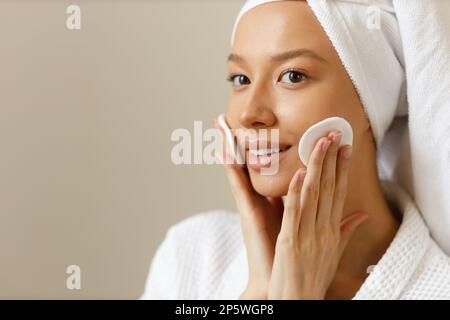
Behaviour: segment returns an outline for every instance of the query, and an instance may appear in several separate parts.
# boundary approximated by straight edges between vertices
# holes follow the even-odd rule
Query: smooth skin
[[[249,281],[240,299],[352,299],[368,275],[367,268],[377,263],[389,246],[399,227],[398,212],[389,206],[383,194],[376,167],[376,147],[370,125],[356,91],[328,37],[305,1],[281,1],[258,6],[243,16],[238,27],[228,63],[232,92],[229,99],[226,117],[231,129],[279,129],[280,143],[290,146],[280,164],[276,175],[262,175],[258,171],[232,164],[224,165],[240,217],[249,270]],[[351,159],[344,159],[343,155],[351,146],[338,147],[338,142],[330,144],[327,151],[320,151],[323,141],[338,139],[337,132],[331,132],[317,142],[310,165],[306,168],[298,157],[298,143],[303,133],[313,124],[333,115],[343,117],[352,125],[354,136]],[[303,49],[300,55],[282,54]],[[285,205],[281,197],[287,195]],[[248,150],[244,154],[248,160]],[[302,172],[307,172],[303,180]]]

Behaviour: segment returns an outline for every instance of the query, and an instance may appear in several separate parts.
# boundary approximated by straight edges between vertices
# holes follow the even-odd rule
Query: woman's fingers
[[[341,222],[344,205],[347,193],[348,183],[348,177],[350,166],[350,162],[352,147],[349,145],[344,145],[340,150],[338,155],[336,177],[336,183],[335,187],[334,196],[333,206],[331,212],[331,223],[334,227],[339,228]]]
[[[298,170],[294,175],[290,183],[286,200],[284,207],[284,211],[280,233],[281,237],[287,236],[285,238],[292,239],[297,236],[299,228],[301,216],[300,212],[301,202],[300,198],[301,194],[302,185],[306,174],[306,170],[302,168]]]
[[[257,224],[265,223],[266,217],[262,211],[269,210],[268,206],[272,205],[272,209],[277,209],[281,208],[279,211],[275,210],[279,216],[283,213],[282,208],[283,204],[281,198],[278,199],[274,198],[269,201],[258,193],[256,191],[251,183],[248,171],[246,166],[242,166],[236,163],[231,163],[223,162],[227,178],[240,216],[245,219],[242,220],[244,225],[248,223],[252,225],[256,223],[258,229],[262,226]],[[221,135],[224,140],[225,145],[226,141],[225,133],[222,128],[218,125],[217,121],[214,121],[214,127],[219,130]],[[265,208],[263,204],[267,204]],[[270,220],[273,217],[269,217]]]
[[[316,230],[322,230],[322,228],[330,225],[330,218],[334,200],[334,194],[336,179],[336,161],[339,148],[339,144],[343,134],[336,131],[328,136],[333,140],[327,152],[324,160],[320,182],[319,200],[316,221]]]
[[[303,185],[301,193],[301,215],[302,217],[299,231],[302,236],[309,237],[315,230],[316,218],[318,205],[320,186],[320,182],[322,171],[322,167],[326,152],[331,142],[331,140],[328,137],[320,138],[311,155],[311,158],[308,165],[307,172]]]
[[[254,191],[245,168],[240,166],[236,164],[230,164],[225,161],[223,163],[230,186],[234,197],[238,207],[241,207],[238,209],[243,209],[242,212],[248,212],[251,200],[254,195]],[[220,133],[225,145],[226,141],[225,133],[222,128],[218,125],[217,121],[214,121],[213,125]],[[220,154],[217,156],[225,156]]]

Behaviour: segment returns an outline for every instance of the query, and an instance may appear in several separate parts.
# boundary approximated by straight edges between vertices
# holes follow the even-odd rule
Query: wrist
[[[239,300],[267,300],[267,295],[260,292],[254,292],[245,290],[239,297]]]
[[[240,296],[239,299],[242,300],[267,300],[267,288],[261,288],[248,286]]]

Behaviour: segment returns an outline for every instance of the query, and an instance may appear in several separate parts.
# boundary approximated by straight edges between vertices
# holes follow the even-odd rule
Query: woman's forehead
[[[308,5],[305,1],[280,1],[266,4],[253,8],[242,17],[237,28],[233,46],[231,52],[240,55],[259,55],[272,56],[279,53],[301,48],[322,52],[329,50],[331,44],[325,32]]]

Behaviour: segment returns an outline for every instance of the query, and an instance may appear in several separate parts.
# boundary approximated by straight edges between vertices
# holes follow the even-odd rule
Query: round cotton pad
[[[226,122],[225,115],[221,113],[218,117],[218,122],[220,126],[224,129],[226,136],[227,141],[228,139],[228,146],[232,149],[227,153],[230,154],[237,162],[237,164],[244,164],[245,162],[244,158],[236,144],[234,136],[231,130]]]
[[[317,142],[320,138],[325,137],[331,131],[335,130],[339,130],[342,134],[342,135],[339,147],[346,145],[352,145],[353,139],[353,131],[351,126],[344,118],[338,117],[331,117],[323,120],[315,124],[308,129],[303,135],[299,143],[299,147],[298,149],[300,160],[307,166],[311,155]]]

